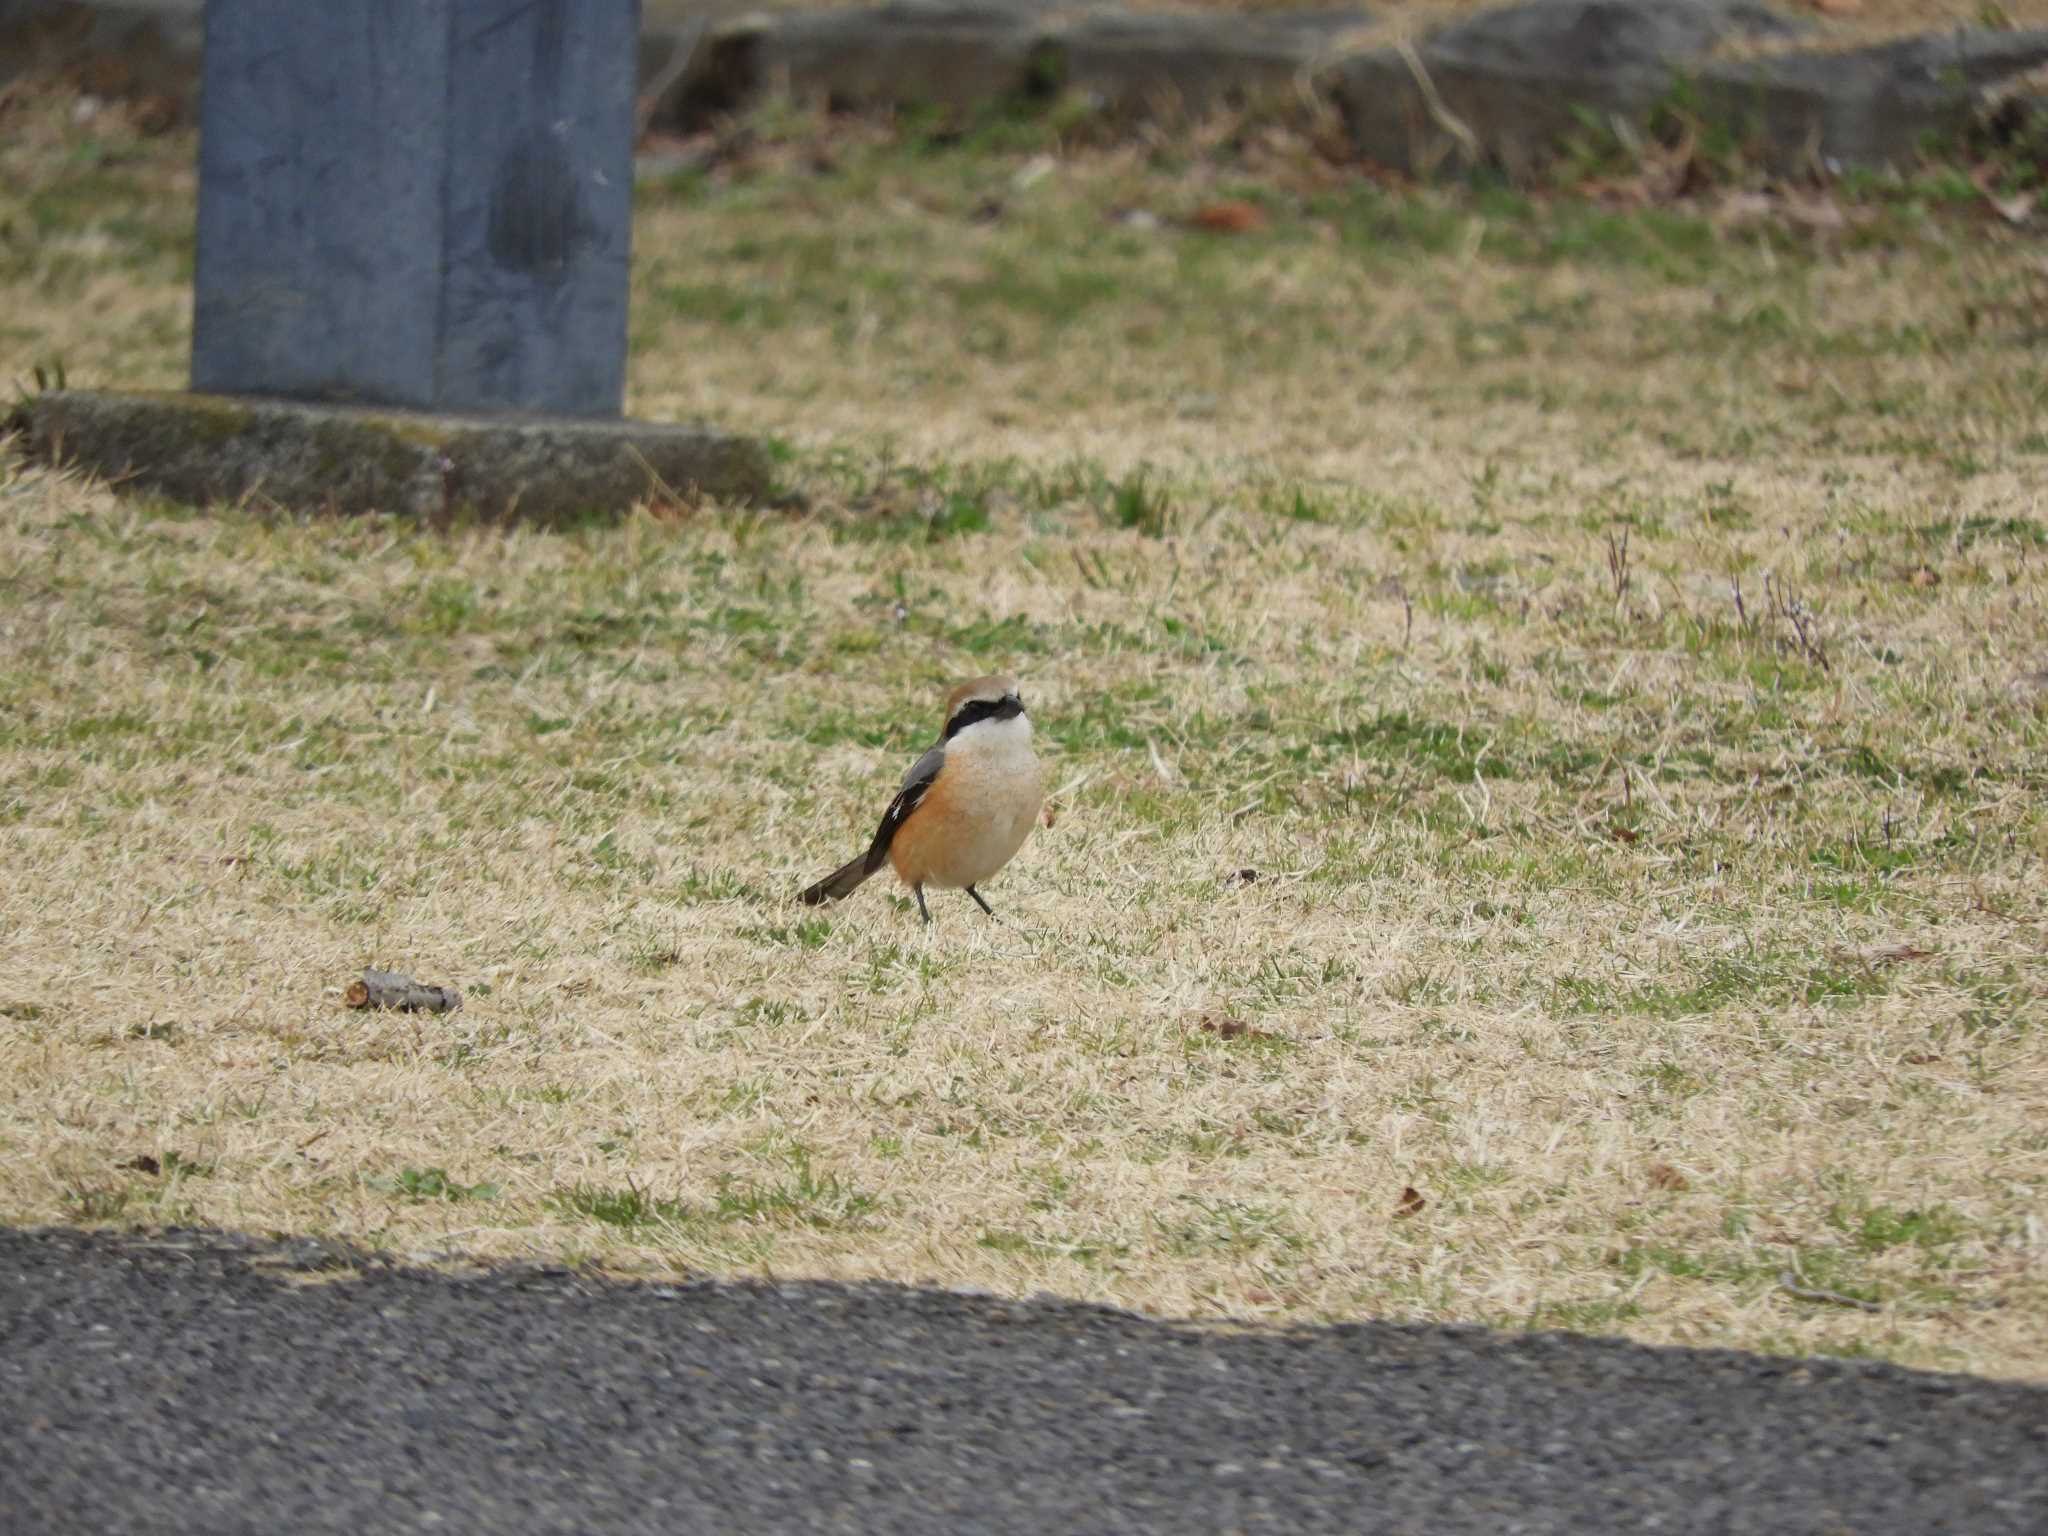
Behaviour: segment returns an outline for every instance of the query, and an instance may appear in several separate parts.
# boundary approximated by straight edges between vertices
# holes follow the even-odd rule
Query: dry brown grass
[[[1895,201],[1825,244],[1673,214],[1374,192],[1273,152],[1250,169],[1089,156],[1019,187],[1023,153],[842,147],[834,176],[778,168],[649,191],[640,231],[633,406],[777,433],[805,513],[667,506],[587,532],[436,530],[125,502],[75,478],[0,460],[0,1212],[13,1221],[191,1222],[338,1235],[416,1252],[565,1256],[634,1269],[871,1276],[1095,1297],[1175,1315],[1486,1320],[2048,1377],[2048,1045],[2042,865],[2048,642],[2035,248]],[[174,384],[183,350],[182,191],[151,207],[121,196],[190,150],[96,138],[41,117],[8,141],[0,220],[35,232],[0,269],[9,357],[65,356],[75,381]],[[950,678],[999,666],[1025,676],[1061,810],[989,891],[1002,923],[942,897],[931,931],[880,888],[820,915],[792,896],[864,837]],[[463,986],[469,1006],[443,1020],[347,1013],[340,988],[367,963]],[[1267,196],[1274,227],[1236,240],[1183,233],[1170,217],[1222,191]]]

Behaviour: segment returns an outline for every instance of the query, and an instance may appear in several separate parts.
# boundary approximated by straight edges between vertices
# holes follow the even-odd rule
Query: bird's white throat
[[[1028,716],[1019,715],[1006,719],[985,719],[974,723],[957,732],[946,744],[947,753],[959,752],[979,757],[1000,758],[1007,757],[1028,758],[1032,756],[1031,731]]]

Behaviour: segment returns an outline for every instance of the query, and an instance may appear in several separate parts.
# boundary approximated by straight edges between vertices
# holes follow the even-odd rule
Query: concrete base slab
[[[57,390],[28,398],[6,421],[37,459],[85,468],[120,487],[138,487],[199,505],[252,498],[296,511],[389,512],[425,518],[466,516],[555,524],[620,513],[639,500],[696,492],[729,501],[765,500],[771,485],[769,459],[760,444],[702,427],[621,420],[442,415],[197,393]]]

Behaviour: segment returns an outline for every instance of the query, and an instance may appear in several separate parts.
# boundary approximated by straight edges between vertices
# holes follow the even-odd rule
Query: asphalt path
[[[577,1532],[1412,1532],[1429,1536],[1699,1532],[1854,1536],[2048,1532],[2048,1389],[1870,1365],[1645,1347],[1573,1336],[1371,1324],[1280,1332],[1173,1325],[1091,1306],[875,1285],[620,1283],[556,1268],[495,1268],[453,1277],[303,1240],[279,1245],[208,1232],[137,1235],[0,1229],[0,1532],[17,1533]]]

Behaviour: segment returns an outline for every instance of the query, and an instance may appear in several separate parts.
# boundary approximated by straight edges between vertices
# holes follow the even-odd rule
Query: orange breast
[[[950,757],[942,774],[891,841],[891,863],[906,884],[951,888],[969,887],[991,877],[1015,855],[1036,820],[1042,801],[1035,764],[1021,770],[1013,763],[992,762],[986,757],[962,753],[957,760]]]
[[[945,865],[947,850],[959,843],[963,831],[961,811],[949,774],[942,774],[890,842],[890,862],[897,876],[907,885],[916,886],[934,883],[937,871]]]

